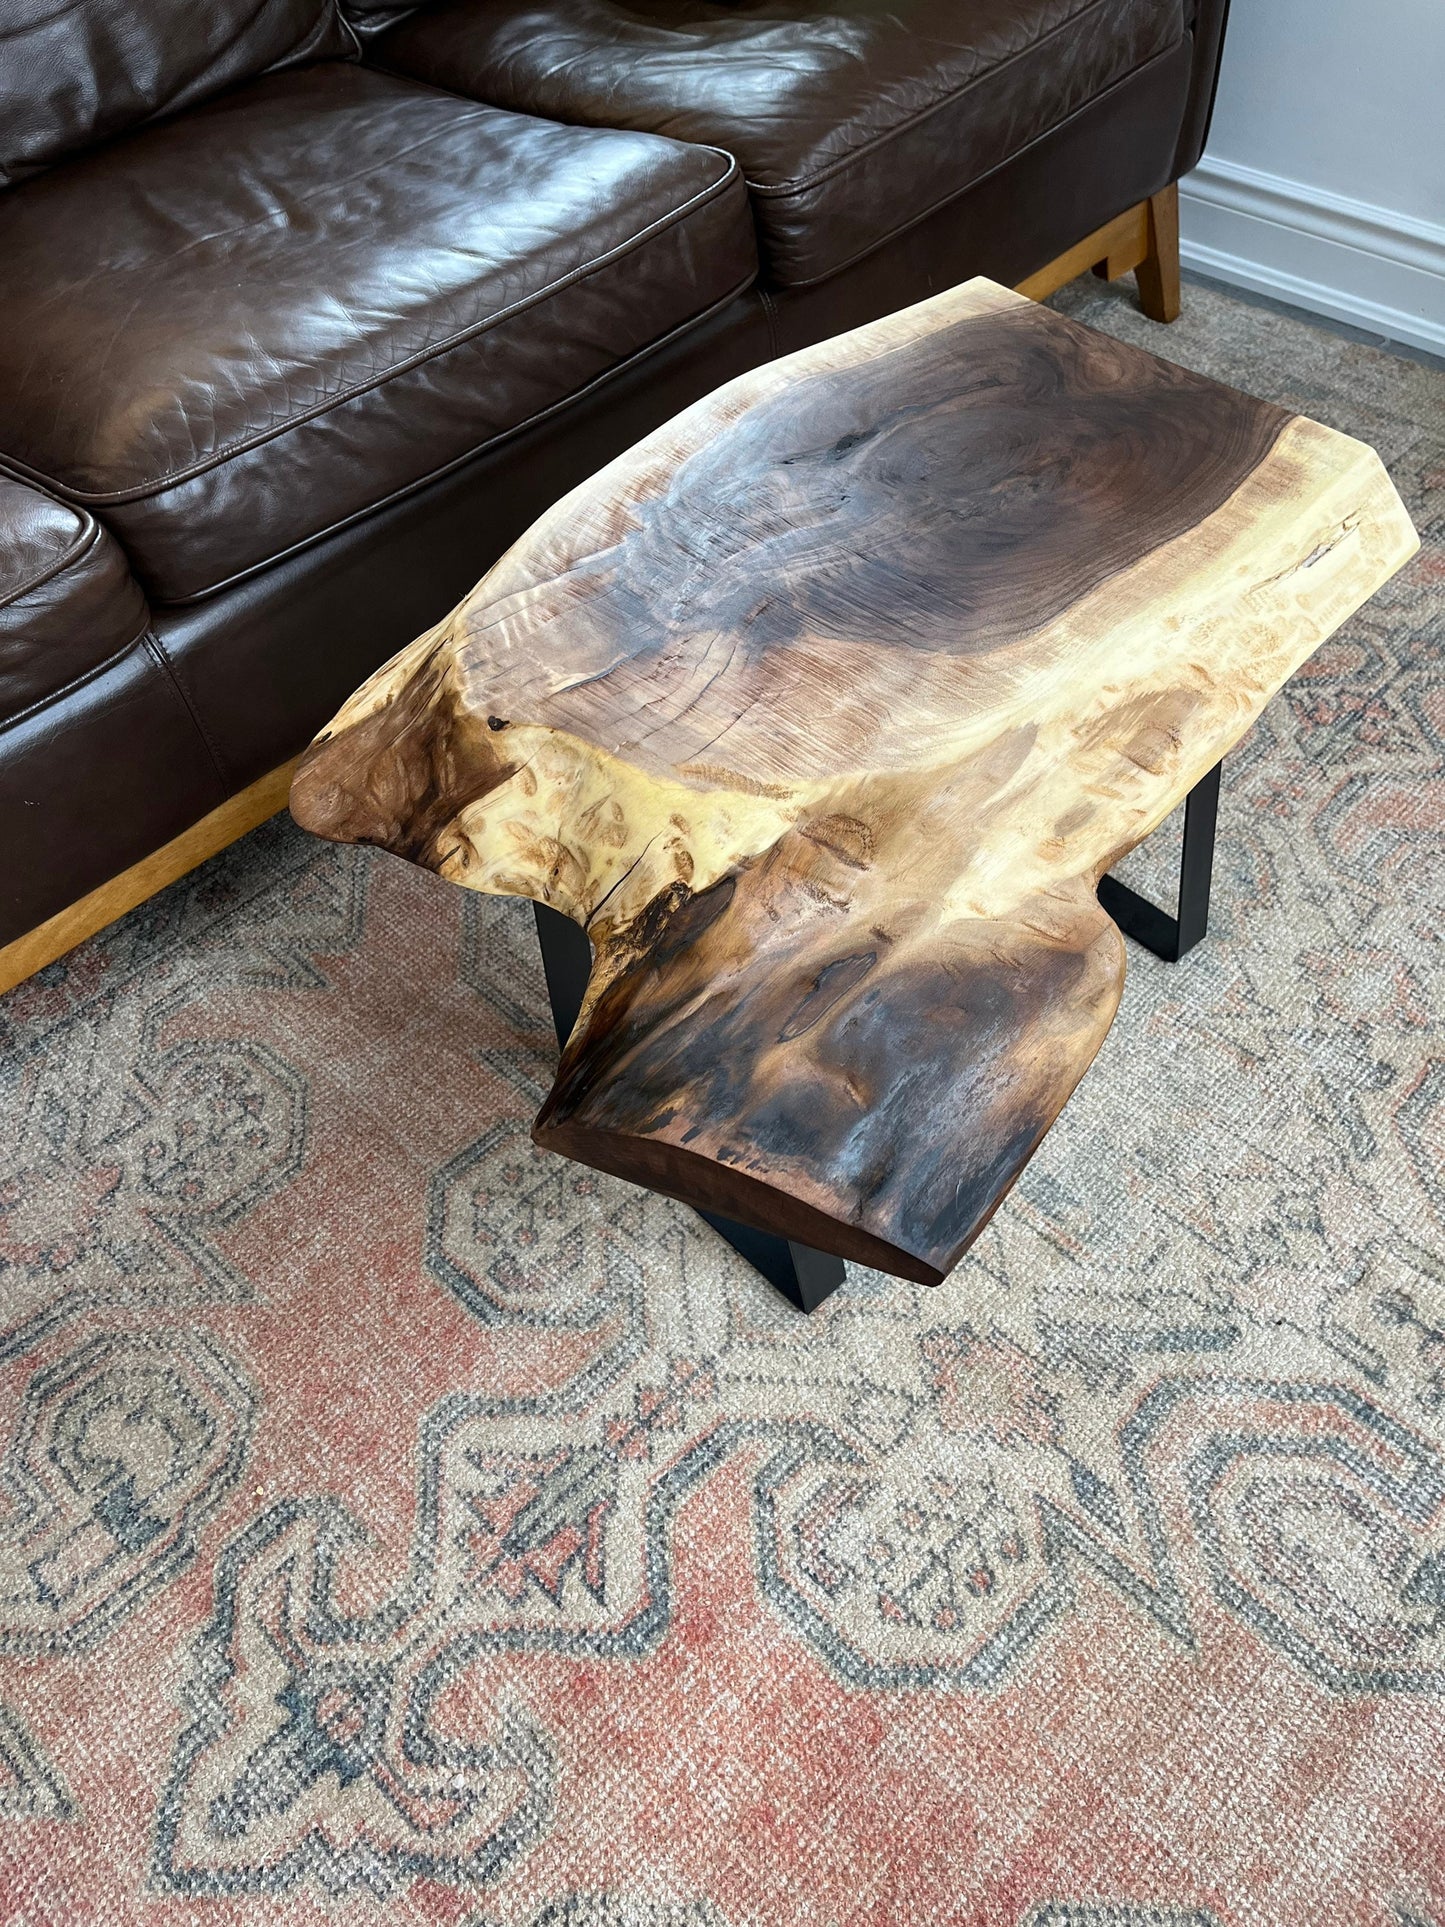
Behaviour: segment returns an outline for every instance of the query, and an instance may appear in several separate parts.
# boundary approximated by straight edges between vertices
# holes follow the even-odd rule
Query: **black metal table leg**
[[[1111,876],[1103,876],[1098,887],[1099,902],[1124,933],[1166,961],[1177,962],[1204,937],[1207,931],[1221,765],[1217,764],[1190,792],[1186,800],[1177,912],[1173,917]]]
[[[810,1313],[844,1282],[845,1271],[843,1259],[702,1210],[697,1213],[800,1310]],[[558,1046],[563,1048],[576,1022],[592,965],[591,944],[579,924],[536,901],[533,906]]]
[[[844,1262],[841,1258],[699,1209],[698,1214],[802,1312],[811,1313],[845,1281]]]

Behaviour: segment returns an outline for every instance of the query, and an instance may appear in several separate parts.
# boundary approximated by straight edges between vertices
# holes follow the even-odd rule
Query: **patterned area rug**
[[[0,1003],[0,1814],[0,1919],[29,1927],[267,1921],[494,1927],[1365,1927],[1445,1927],[1445,552],[1445,377],[1199,288],[1168,334],[1137,317],[1123,291],[1079,285],[1062,302],[1080,317],[1369,439],[1421,522],[1427,551],[1285,691],[1226,769],[1213,935],[1178,968],[1133,951],[1123,1010],[1095,1068],[974,1254],[934,1293],[861,1271],[811,1322],[798,1316],[686,1210],[533,1152],[526,1132],[554,1058],[527,907],[460,895],[388,858],[318,845],[277,821]],[[1135,864],[1167,874],[1167,833]]]

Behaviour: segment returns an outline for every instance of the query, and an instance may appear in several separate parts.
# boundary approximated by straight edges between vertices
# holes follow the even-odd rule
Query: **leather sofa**
[[[651,427],[730,375],[981,272],[1036,293],[1092,263],[1137,268],[1157,310],[1168,271],[1168,190],[1203,148],[1227,0],[647,0],[439,0],[413,8],[340,0],[13,0],[0,36],[0,988],[19,979],[282,804],[288,763],[358,681],[447,609],[544,506]]]

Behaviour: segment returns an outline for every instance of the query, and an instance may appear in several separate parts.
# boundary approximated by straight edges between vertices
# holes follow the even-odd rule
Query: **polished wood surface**
[[[710,1209],[928,1283],[945,1275],[1000,1201],[1099,1047],[1123,987],[1123,944],[1094,897],[1098,876],[1150,831],[1243,734],[1275,689],[1415,548],[1414,532],[1377,457],[1362,444],[1083,328],[987,282],[979,281],[740,378],[678,417],[561,501],[493,567],[459,609],[368,682],[303,758],[291,795],[297,821],[323,835],[381,845],[469,888],[536,897],[585,925],[595,950],[588,996],[535,1129],[538,1143]]]
[[[1242,734],[1274,689],[1414,548],[1413,532],[1377,459],[1359,443],[1181,371],[979,282],[729,384],[566,498],[492,569],[459,611],[371,680],[303,760],[292,794],[297,820],[325,835],[380,844],[469,887],[537,897],[586,925],[596,954],[589,996],[536,1129],[541,1144],[790,1237],[929,1281],[944,1275],[999,1201],[1099,1047],[1123,985],[1122,944],[1093,896],[1098,876],[1154,826]]]

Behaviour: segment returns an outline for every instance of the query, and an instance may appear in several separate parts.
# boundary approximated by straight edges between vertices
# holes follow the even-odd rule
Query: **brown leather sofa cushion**
[[[354,52],[356,44],[333,0],[34,0],[4,0],[0,8],[0,185],[17,181],[95,141],[206,98],[230,84],[294,62]]]
[[[136,643],[147,627],[148,607],[117,543],[92,516],[0,473],[0,722],[7,721]]]
[[[779,285],[802,285],[832,274],[963,190],[1184,35],[1181,0],[893,0],[893,4],[842,7],[830,0],[482,0],[447,0],[417,12],[376,42],[369,57],[386,66],[507,107],[583,124],[628,127],[718,146],[737,156],[749,181],[770,277]]]
[[[630,354],[709,310],[754,276],[757,261],[744,187],[728,156],[643,135],[572,128],[511,114],[355,66],[332,64],[269,77],[0,196],[0,458],[67,498],[101,510],[156,602],[196,597],[398,494],[574,394]]]

